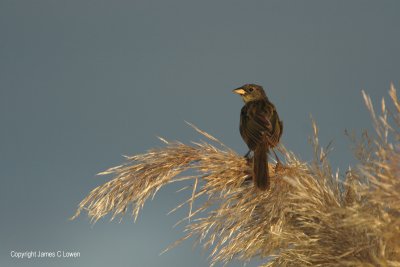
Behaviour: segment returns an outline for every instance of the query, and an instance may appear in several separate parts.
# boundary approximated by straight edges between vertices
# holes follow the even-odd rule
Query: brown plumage
[[[245,104],[241,110],[240,121],[240,134],[250,150],[254,152],[253,161],[253,180],[258,189],[265,190],[269,189],[270,184],[269,177],[267,153],[279,143],[283,128],[283,124],[279,117],[275,107],[269,100],[261,86],[254,84],[246,84],[232,91],[241,96]]]

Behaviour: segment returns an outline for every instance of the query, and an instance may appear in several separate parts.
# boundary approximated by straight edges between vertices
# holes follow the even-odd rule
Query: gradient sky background
[[[345,171],[351,161],[350,143],[343,133],[345,129],[354,130],[371,129],[369,117],[361,97],[362,88],[370,95],[376,105],[387,93],[391,81],[399,88],[400,1],[282,1],[189,1],[185,0],[157,1],[150,0],[142,1],[20,1],[2,0],[0,4],[0,215],[0,266],[177,266],[208,266],[207,256],[199,247],[193,250],[191,240],[163,255],[158,254],[182,235],[181,228],[172,229],[173,225],[186,214],[186,210],[167,216],[167,212],[183,200],[186,195],[174,191],[181,186],[164,188],[153,201],[148,202],[136,223],[128,216],[120,223],[105,218],[92,226],[84,213],[76,221],[69,221],[81,199],[95,187],[107,181],[111,177],[95,177],[96,173],[121,163],[123,154],[136,154],[161,145],[156,136],[187,142],[201,138],[183,120],[190,121],[215,136],[240,153],[246,153],[246,147],[238,133],[239,113],[243,101],[230,90],[245,83],[253,82],[262,84],[277,107],[285,126],[282,142],[304,160],[310,160],[313,153],[307,140],[311,134],[310,113],[320,126],[321,144],[334,140],[334,150],[331,155],[333,166]],[[20,260],[9,257],[12,250],[79,251],[82,256],[77,259],[42,259]],[[257,260],[247,266],[257,266]],[[235,262],[229,266],[242,266]]]

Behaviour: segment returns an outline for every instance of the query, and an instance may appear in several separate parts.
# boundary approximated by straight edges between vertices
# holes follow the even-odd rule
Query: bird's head
[[[255,84],[246,84],[234,90],[233,91],[233,92],[240,95],[245,103],[258,100],[262,100],[267,98],[264,91],[262,86]]]

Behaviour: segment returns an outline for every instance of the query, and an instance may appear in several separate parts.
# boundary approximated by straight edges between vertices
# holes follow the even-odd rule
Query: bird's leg
[[[246,160],[249,165],[251,163],[251,159],[250,156],[251,150],[249,150],[244,156],[244,157]]]
[[[251,150],[250,150],[243,156],[247,159],[249,159],[249,156],[251,152]]]
[[[275,156],[277,163],[278,165],[278,163],[281,164],[280,160],[276,153],[274,149],[272,149],[273,152]]]
[[[277,162],[275,166],[275,171],[280,170],[282,167],[283,166],[281,162],[274,149],[272,149],[273,152],[275,156]]]

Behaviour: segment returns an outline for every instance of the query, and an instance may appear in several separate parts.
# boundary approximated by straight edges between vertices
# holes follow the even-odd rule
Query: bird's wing
[[[257,145],[266,141],[264,137],[266,132],[272,128],[270,121],[269,121],[267,112],[266,112],[263,104],[255,102],[253,103],[249,103],[243,107],[241,115],[241,121],[240,126],[241,134],[244,140],[247,144],[251,150],[254,150]]]
[[[280,122],[278,117],[277,119],[277,114],[272,116],[270,121],[273,126],[273,127],[272,131],[267,131],[266,133],[267,141],[271,147],[273,147],[277,145],[281,136],[282,132],[282,126],[281,120]]]
[[[270,146],[275,146],[279,141],[281,134],[281,121],[280,121],[274,106],[270,103],[262,102],[254,102],[247,106],[247,108],[243,108],[241,116],[241,127],[240,125],[241,134],[243,138],[249,147],[252,151],[258,144],[262,143],[266,143]]]

